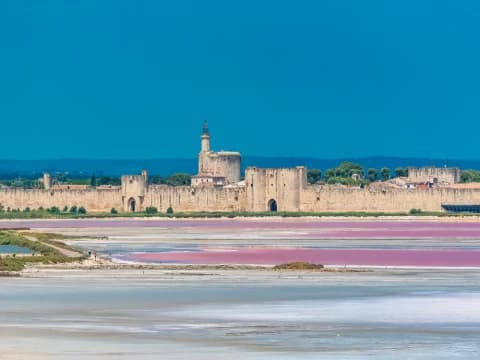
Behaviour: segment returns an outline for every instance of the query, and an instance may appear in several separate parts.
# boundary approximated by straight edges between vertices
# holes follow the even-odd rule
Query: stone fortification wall
[[[409,212],[412,208],[421,209],[424,211],[442,211],[441,203],[463,203],[468,204],[475,203],[480,204],[480,190],[444,188],[437,188],[425,190],[415,189],[376,189],[378,190],[331,186],[308,185],[302,193],[300,211],[327,212],[361,211],[372,212]]]
[[[150,185],[143,194],[141,200],[136,198],[137,202],[136,211],[140,211],[149,206],[153,206],[163,213],[170,207],[176,212],[215,211],[252,211],[261,212],[269,210],[269,202],[275,199],[278,211],[332,212],[354,211],[379,212],[407,212],[414,207],[426,211],[442,211],[441,204],[446,203],[480,204],[480,189],[435,188],[426,190],[414,189],[366,189],[332,186],[334,185],[303,185],[304,175],[302,168],[292,169],[247,169],[246,187],[216,187],[195,188],[188,186],[175,187]],[[122,193],[122,188],[110,189],[66,190],[18,189],[8,189],[0,190],[0,204],[6,209],[32,209],[58,207],[84,206],[88,212],[107,212],[111,209],[130,211],[126,205],[127,199],[138,196],[137,188],[134,193]]]
[[[143,201],[143,206],[146,207],[152,206],[157,208],[161,212],[165,212],[170,206],[176,212],[216,211],[222,211],[226,212],[237,211],[243,211],[245,208],[245,188],[241,187],[226,187],[222,188],[206,187],[195,188],[188,186],[179,186],[175,187],[158,185],[151,185]]]
[[[41,207],[48,208],[55,206],[61,209],[65,207],[80,206],[84,207],[90,212],[97,212],[110,211],[112,207],[118,210],[122,209],[122,198],[120,189],[105,189],[99,190],[95,189],[81,190],[54,190],[32,189],[5,189],[0,191],[0,203],[4,208],[17,209],[23,210],[24,208],[37,209]]]
[[[278,211],[297,211],[301,206],[301,194],[306,185],[306,170],[304,167],[290,168],[259,168],[251,167],[246,169],[245,176],[247,203],[247,210],[260,212],[269,211],[272,202],[274,201]]]

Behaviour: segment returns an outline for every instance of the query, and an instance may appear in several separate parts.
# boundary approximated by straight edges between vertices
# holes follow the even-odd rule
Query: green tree
[[[336,176],[336,168],[330,168],[332,169],[327,169],[326,172],[325,177],[327,181],[331,178],[335,178]]]
[[[175,186],[190,185],[191,183],[191,176],[190,174],[182,173],[177,173],[169,176],[166,180],[166,184],[168,185]]]
[[[327,180],[327,184],[334,184],[351,185],[355,185],[356,183],[354,179],[346,177],[331,177]]]
[[[105,176],[100,176],[102,177],[98,178],[96,182],[97,186],[105,185],[109,185],[116,186],[121,185],[121,180],[119,177]]]
[[[474,182],[480,182],[480,171],[476,170],[462,170],[460,177],[460,181],[463,183]]]
[[[172,207],[168,207],[170,208],[167,208],[166,213],[167,214],[171,215],[171,214],[175,213],[174,212]]]
[[[81,214],[85,214],[87,213],[86,209],[82,206],[81,205],[78,209],[78,213]]]
[[[153,184],[164,184],[166,183],[166,179],[164,177],[157,175],[150,177],[150,183]]]
[[[55,177],[56,177],[57,182],[61,183],[65,183],[68,182],[68,178],[67,173],[57,173]]]
[[[114,208],[112,208],[110,212],[112,214],[118,214],[118,211]]]
[[[77,212],[77,206],[72,206],[69,211],[71,214],[72,212],[72,214]]]
[[[354,182],[351,175],[356,174],[363,176],[364,175],[364,171],[363,167],[359,164],[354,163],[352,162],[346,161],[341,163],[338,167],[329,169],[326,172],[326,176],[325,176],[327,183],[355,184],[355,180]]]
[[[395,167],[394,173],[395,177],[407,177],[408,175],[408,168],[402,167],[397,167],[396,169]]]
[[[90,180],[90,184],[92,187],[96,187],[97,185],[97,183],[95,175],[93,175]]]
[[[315,169],[309,169],[307,172],[307,180],[309,184],[314,184],[320,181],[322,173],[321,174],[321,170]]]
[[[369,168],[367,171],[367,179],[371,182],[373,182],[377,180],[378,178],[378,170],[374,168]]]
[[[380,174],[381,172],[381,177],[383,181],[388,180],[390,177],[390,169],[385,167],[381,169]]]

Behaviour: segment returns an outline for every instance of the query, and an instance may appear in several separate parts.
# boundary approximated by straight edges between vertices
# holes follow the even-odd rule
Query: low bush
[[[148,207],[146,207],[145,212],[147,214],[154,214],[158,213],[158,209],[156,207],[150,206]]]

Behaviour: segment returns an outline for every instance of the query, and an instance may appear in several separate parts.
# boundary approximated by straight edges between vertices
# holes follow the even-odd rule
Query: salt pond
[[[1,278],[0,290],[0,352],[2,359],[82,359],[86,358],[185,359],[422,359],[480,358],[480,269],[417,269],[411,270],[380,270],[345,273],[315,272],[233,271],[221,270],[196,271],[174,270],[32,270],[20,278]],[[472,256],[480,250],[480,225],[476,223],[447,223],[431,221],[297,221],[289,219],[261,221],[240,220],[232,221],[106,220],[10,222],[11,227],[25,226],[44,231],[56,231],[85,238],[68,240],[71,245],[119,260],[132,256],[210,253],[219,254],[267,249],[273,251],[295,250],[348,251],[358,254],[362,251],[440,251],[456,251]]]
[[[186,274],[181,271],[130,271],[96,271],[53,272],[46,274],[31,274],[35,278],[4,279],[0,288],[0,350],[4,358],[55,359],[82,359],[86,357],[109,359],[127,358],[144,359],[365,359],[399,358],[416,359],[479,358],[480,347],[480,271],[379,271],[360,273],[289,273],[226,271],[193,272]]]

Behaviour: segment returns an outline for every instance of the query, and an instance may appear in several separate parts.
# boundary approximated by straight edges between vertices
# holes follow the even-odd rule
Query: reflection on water
[[[193,281],[190,276],[151,271],[146,274],[120,272],[106,275],[86,273],[71,280],[63,278],[4,279],[0,288],[0,350],[7,355],[20,352],[30,358],[81,358],[93,356],[111,359],[117,358],[218,359],[342,359],[387,358],[403,358],[414,359],[459,357],[476,359],[480,353],[480,273],[438,272],[357,273],[282,274],[265,272],[229,274],[227,279],[222,273],[200,274]]]

